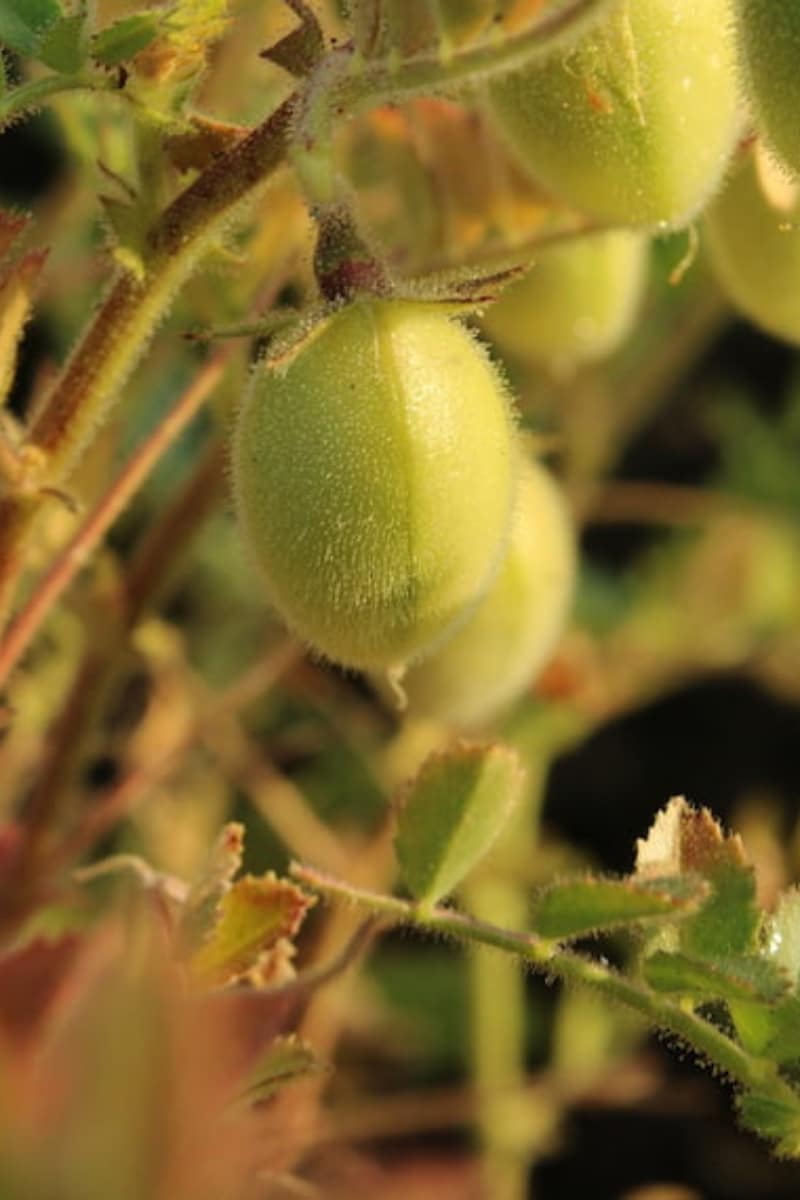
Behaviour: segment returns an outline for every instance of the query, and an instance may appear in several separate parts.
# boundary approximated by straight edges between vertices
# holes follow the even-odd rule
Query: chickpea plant
[[[32,217],[8,200],[0,213],[0,757],[0,1192],[14,1196],[229,1198],[316,1193],[319,1163],[333,1172],[326,1196],[350,1194],[312,1133],[346,1019],[354,966],[392,925],[466,944],[483,1195],[518,1200],[568,1101],[553,1093],[548,1128],[533,1134],[524,1113],[524,969],[583,988],[678,1039],[729,1079],[739,1120],[785,1158],[800,1158],[800,915],[795,887],[762,907],[746,847],[705,809],[674,798],[655,816],[626,876],[554,871],[535,831],[550,765],[604,722],[690,674],[756,659],[766,635],[795,644],[798,575],[791,533],[750,513],[712,513],[702,537],[639,571],[635,604],[614,616],[608,639],[571,614],[580,579],[576,538],[627,443],[727,317],[726,302],[777,337],[800,345],[797,119],[800,3],[790,0],[441,0],[0,0],[0,183],[12,197],[14,128],[46,108],[70,168]],[[24,330],[36,307],[51,321],[56,343],[29,385]],[[652,263],[688,239],[690,254],[656,285]],[[735,537],[741,597],[715,567]],[[62,1112],[43,1114],[41,1097],[55,1088],[75,1098]],[[614,938],[619,967],[592,951],[597,935]],[[649,303],[660,345],[639,328]],[[316,785],[301,768],[318,753]]]

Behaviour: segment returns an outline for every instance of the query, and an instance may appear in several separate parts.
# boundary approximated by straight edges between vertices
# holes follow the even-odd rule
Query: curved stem
[[[225,363],[224,351],[219,353],[203,366],[176,403],[129,461],[72,538],[53,562],[0,640],[0,689],[4,686],[11,672],[31,643],[57,599],[65,590],[166,449],[195,415],[221,378]]]
[[[29,433],[30,444],[43,453],[45,468],[40,483],[58,487],[67,475],[141,356],[156,327],[229,213],[282,163],[286,155],[295,100],[294,94],[254,131],[216,161],[169,205],[151,231],[143,278],[120,272],[41,410]],[[7,603],[13,582],[23,566],[21,548],[38,506],[34,499],[7,494],[0,499],[0,613]]]
[[[412,925],[432,933],[502,950],[515,955],[537,970],[566,982],[588,986],[638,1012],[655,1026],[674,1034],[745,1087],[800,1111],[800,1098],[781,1077],[774,1063],[749,1053],[715,1026],[694,1012],[624,976],[610,967],[530,934],[506,930],[445,907],[424,911],[410,901],[368,892],[303,865],[293,864],[290,874],[300,883],[321,894],[359,905],[395,924]]]
[[[120,90],[115,77],[94,74],[84,71],[71,74],[55,74],[31,81],[9,90],[0,100],[0,131],[7,125],[28,111],[38,107],[46,100],[56,95],[73,91],[99,91],[112,92]]]
[[[385,101],[406,99],[422,93],[456,89],[521,69],[553,52],[559,47],[580,34],[619,0],[570,0],[521,34],[500,40],[487,39],[444,60],[436,55],[416,57],[397,64],[356,59],[346,86],[348,101],[360,107]]]

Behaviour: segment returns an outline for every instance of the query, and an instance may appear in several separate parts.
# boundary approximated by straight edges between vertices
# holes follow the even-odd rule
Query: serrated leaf
[[[756,1093],[745,1093],[739,1100],[739,1111],[742,1122],[746,1127],[766,1138],[775,1141],[778,1153],[795,1158],[800,1150],[800,1096],[796,1104]]]
[[[272,1097],[285,1085],[321,1072],[322,1066],[312,1047],[295,1035],[275,1038],[254,1065],[241,1095],[241,1100],[249,1104],[257,1104]]]
[[[38,56],[41,61],[54,70],[63,73],[73,73],[79,70],[86,58],[87,50],[87,26],[85,13],[73,16],[62,17],[46,31],[39,48]]]
[[[695,916],[683,923],[680,932],[682,949],[690,956],[710,959],[727,958],[749,953],[755,947],[762,916],[756,902],[755,874],[747,859],[742,841],[738,835],[725,835],[720,825],[707,809],[695,809],[682,797],[675,797],[657,816],[647,838],[637,843],[637,877],[648,878],[660,874],[697,873],[710,883],[710,895]]]
[[[775,1036],[777,1006],[772,1006],[752,1001],[728,1000],[728,1008],[741,1043],[749,1052],[759,1055],[765,1054]]]
[[[725,835],[720,825],[707,808],[698,809],[688,804],[684,797],[673,797],[656,816],[646,838],[637,840],[636,872],[644,876],[671,875],[692,871],[705,875],[721,864],[747,866],[747,858],[740,835]]]
[[[193,956],[191,964],[194,971],[208,986],[232,983],[255,970],[265,956],[281,942],[294,936],[313,900],[296,886],[269,873],[263,877],[243,876],[222,897],[217,908],[217,920],[208,938]]]
[[[755,873],[752,867],[722,865],[707,876],[712,888],[712,895],[697,915],[681,929],[682,946],[688,953],[711,959],[745,954],[755,946],[761,921],[761,913],[757,905]]]
[[[158,14],[154,12],[143,12],[122,18],[93,36],[90,43],[90,55],[100,66],[114,67],[131,59],[155,40],[159,32],[159,21]]]
[[[61,17],[61,10],[57,0],[3,0],[0,4],[0,42],[13,51],[29,57],[35,56],[45,31]]]
[[[518,799],[522,787],[523,773],[519,758],[510,748],[496,744],[474,744],[460,743],[446,751],[431,756],[411,785],[398,818],[395,848],[405,883],[415,897],[426,904],[433,904],[456,888],[473,867],[484,857],[505,825]]]
[[[201,871],[188,889],[180,922],[179,935],[185,950],[190,953],[196,950],[208,935],[215,922],[220,901],[232,884],[232,880],[241,868],[243,856],[244,838],[244,826],[238,822],[230,822],[225,825],[218,836]]]
[[[737,958],[712,962],[676,952],[659,951],[644,960],[641,971],[645,980],[654,990],[689,995],[702,999],[720,999],[728,1001],[759,1001],[769,1004],[777,1003],[788,991],[788,981],[782,971],[769,961],[755,956],[742,956]]]
[[[533,922],[533,931],[543,937],[561,939],[581,936],[634,923],[676,919],[696,910],[708,893],[708,886],[696,876],[678,877],[640,882],[633,880],[588,879],[568,881],[551,885],[538,897]]]
[[[786,1063],[800,1060],[800,999],[795,995],[789,995],[772,1011],[772,1036],[765,1051],[777,1062]]]

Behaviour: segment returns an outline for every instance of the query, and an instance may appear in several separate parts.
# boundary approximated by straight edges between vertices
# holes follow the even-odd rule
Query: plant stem
[[[412,902],[363,890],[304,865],[292,864],[291,874],[298,882],[326,896],[358,905],[397,924],[411,925],[432,933],[502,950],[520,958],[535,969],[565,982],[588,986],[643,1015],[654,1026],[674,1034],[745,1087],[800,1110],[800,1098],[781,1077],[774,1063],[749,1053],[704,1018],[605,965],[530,934],[507,930],[444,907],[423,911]]]
[[[55,95],[73,91],[83,90],[112,92],[119,91],[119,84],[113,76],[94,74],[84,71],[71,74],[53,74],[31,81],[9,90],[0,100],[0,130],[30,109],[37,108],[46,100]]]
[[[53,853],[52,871],[76,859],[123,820],[139,800],[181,764],[187,751],[193,747],[202,733],[202,725],[217,724],[226,714],[243,707],[268,691],[302,654],[301,647],[288,638],[270,651],[264,658],[211,700],[198,717],[196,727],[179,743],[154,762],[135,767],[101,796],[70,835],[64,838]]]
[[[207,170],[170,204],[151,231],[143,279],[123,271],[118,275],[86,333],[75,350],[29,432],[29,443],[44,453],[46,464],[41,483],[56,487],[64,480],[103,418],[113,396],[118,394],[171,301],[198,263],[203,252],[232,210],[285,159],[295,96],[291,97],[252,133],[211,164]],[[7,594],[22,565],[22,544],[39,505],[30,499],[8,494],[0,500],[0,595]]]
[[[531,1166],[540,1146],[541,1122],[537,1122],[533,1100],[524,1094],[526,1055],[526,1010],[525,979],[513,959],[485,946],[476,946],[469,958],[472,1069],[479,1100],[479,1123],[483,1144],[482,1167],[486,1194],[498,1200],[526,1200]],[[529,778],[524,795],[486,865],[468,878],[459,895],[473,918],[510,928],[524,928],[529,918],[530,893],[520,858],[520,847],[524,845],[526,858],[535,855],[544,793],[551,763],[565,741],[560,722],[551,720],[551,711],[545,708],[530,732],[523,752]]]
[[[479,1125],[483,1147],[482,1166],[486,1194],[494,1200],[524,1200],[528,1193],[529,1143],[525,1122],[523,1090],[525,1059],[525,1013],[524,978],[512,959],[484,946],[476,946],[469,957],[470,1043],[473,1081],[479,1098]],[[490,876],[473,879],[463,890],[463,898],[473,916],[516,926],[524,925],[527,918],[527,894],[517,879],[504,879],[494,872]]]
[[[6,683],[11,672],[28,648],[54,605],[146,478],[164,451],[183,430],[219,382],[224,370],[226,355],[223,351],[206,363],[164,418],[128,462],[81,526],[53,562],[0,641],[0,689]]]

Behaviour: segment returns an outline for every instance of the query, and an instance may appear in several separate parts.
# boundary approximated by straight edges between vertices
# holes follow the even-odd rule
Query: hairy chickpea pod
[[[800,345],[800,186],[778,182],[778,189],[769,195],[760,175],[756,156],[750,152],[737,166],[723,191],[705,215],[705,238],[713,268],[724,290],[737,309],[757,325],[775,336]]]
[[[747,95],[760,131],[772,149],[795,174],[800,174],[800,124],[797,119],[800,106],[800,3],[796,0],[736,0],[740,55],[747,86]]]
[[[410,714],[436,718],[466,729],[488,723],[522,695],[546,661],[564,625],[572,595],[576,562],[575,537],[562,495],[550,473],[536,463],[526,462],[522,471],[509,544],[499,575],[468,621],[433,653],[411,669],[404,681]]]
[[[269,598],[291,629],[319,653],[340,664],[356,668],[399,669],[430,648],[476,603],[497,572],[507,537],[514,494],[513,421],[505,388],[482,348],[461,325],[422,306],[398,301],[359,301],[331,316],[281,367],[258,366],[241,411],[234,440],[233,476],[238,514],[245,541],[266,582]]]
[[[627,230],[591,235],[543,248],[530,271],[519,281],[511,285],[487,311],[482,326],[499,347],[527,362],[544,365],[559,374],[580,364],[601,359],[618,347],[630,331],[638,310],[646,280],[648,241],[643,235]]]
[[[737,131],[737,88],[729,0],[626,0],[604,21],[565,53],[495,82],[490,90],[491,104],[500,131],[534,179],[557,198],[602,221],[663,229],[686,225],[716,190],[732,151]]]

